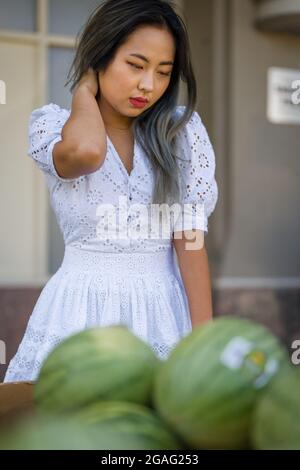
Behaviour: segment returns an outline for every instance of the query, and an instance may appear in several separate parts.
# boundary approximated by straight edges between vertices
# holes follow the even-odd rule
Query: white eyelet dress
[[[192,330],[188,302],[172,240],[174,224],[168,234],[160,237],[136,236],[141,227],[141,206],[148,208],[151,203],[154,189],[154,168],[143,150],[135,140],[133,169],[129,175],[112,142],[107,136],[107,154],[103,165],[93,173],[72,179],[66,179],[59,176],[54,165],[52,154],[54,143],[61,141],[61,130],[71,112],[52,103],[34,110],[31,114],[29,125],[29,155],[43,172],[49,191],[50,201],[65,242],[65,253],[60,267],[43,288],[32,312],[23,338],[15,355],[9,363],[4,382],[32,381],[37,379],[41,365],[51,350],[68,336],[87,328],[120,324],[126,325],[134,334],[149,344],[160,359],[166,359],[175,345]],[[182,202],[194,205],[200,202],[204,205],[204,216],[200,219],[192,212],[193,216],[188,224],[180,225],[181,229],[198,228],[208,232],[208,217],[213,212],[218,196],[218,190],[215,178],[215,155],[204,125],[195,110],[190,120],[180,132],[179,152],[187,161],[179,164],[183,171],[186,192]],[[121,219],[120,226],[127,229],[126,236],[113,237],[108,224],[116,213]],[[176,106],[175,113],[182,113],[184,106]],[[103,213],[104,204],[109,204],[110,211]]]

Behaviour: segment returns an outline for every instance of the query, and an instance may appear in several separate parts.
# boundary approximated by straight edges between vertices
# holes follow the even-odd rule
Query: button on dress
[[[189,217],[183,218],[184,212],[160,235],[143,232],[143,228],[149,227],[148,216],[153,194],[155,180],[153,165],[139,144],[134,140],[133,170],[129,174],[109,137],[107,135],[107,153],[103,165],[93,173],[68,180],[59,176],[54,165],[52,151],[55,144],[61,140],[61,130],[72,111],[51,103],[32,111],[29,122],[29,147],[28,154],[43,173],[49,192],[50,201],[66,245],[62,263],[43,288],[32,312],[24,335],[15,355],[10,362],[4,380],[6,382],[36,380],[42,363],[53,348],[70,335],[87,328],[120,324],[126,325],[134,334],[150,345],[158,358],[165,360],[178,342],[192,330],[188,302],[172,240],[174,230],[199,228],[208,233],[208,218],[215,208],[218,196],[218,189],[215,177],[215,155],[205,127],[198,113],[194,111],[188,123],[178,134],[178,151],[185,161],[179,160],[185,189],[181,202],[189,206]],[[200,218],[195,208],[199,202],[204,209]],[[178,115],[184,111],[184,106],[177,106],[174,111]]]

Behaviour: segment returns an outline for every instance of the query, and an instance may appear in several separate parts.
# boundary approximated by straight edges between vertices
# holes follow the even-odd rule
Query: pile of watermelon
[[[35,385],[35,395],[36,414],[22,422],[8,435],[0,437],[0,449],[96,449],[117,450],[252,449],[300,449],[300,396],[298,390],[300,383],[300,371],[290,365],[288,353],[277,338],[263,326],[249,320],[227,316],[218,318],[194,329],[174,347],[167,360],[158,359],[151,347],[122,325],[87,329],[68,338],[57,346],[45,360]]]

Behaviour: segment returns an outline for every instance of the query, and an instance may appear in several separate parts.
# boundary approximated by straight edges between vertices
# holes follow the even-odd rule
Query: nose
[[[151,73],[147,73],[149,74],[143,74],[143,75],[140,81],[139,88],[148,92],[154,91],[153,90],[153,77]]]

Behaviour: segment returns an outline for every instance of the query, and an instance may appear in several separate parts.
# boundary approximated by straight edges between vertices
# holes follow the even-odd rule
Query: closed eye
[[[135,64],[128,62],[127,63],[137,69],[141,69],[143,68],[142,66],[138,66]],[[158,72],[162,75],[166,76],[170,76],[171,74],[171,72],[167,73],[162,72]]]
[[[138,69],[142,69],[142,67],[140,66],[138,66],[132,63],[128,62],[127,61],[128,64]]]

